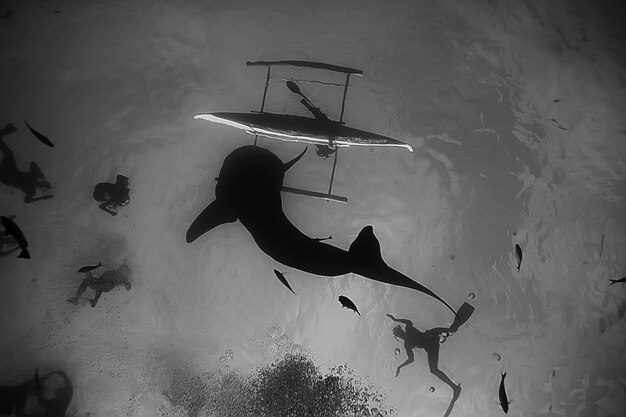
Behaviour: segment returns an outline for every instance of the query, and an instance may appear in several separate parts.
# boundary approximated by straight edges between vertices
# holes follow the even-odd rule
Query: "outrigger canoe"
[[[228,125],[245,131],[250,134],[286,141],[318,145],[334,145],[338,147],[362,146],[371,147],[386,147],[405,148],[412,152],[412,147],[407,143],[385,136],[349,127],[338,122],[301,116],[269,113],[245,113],[219,112],[215,113],[197,114],[194,118]]]

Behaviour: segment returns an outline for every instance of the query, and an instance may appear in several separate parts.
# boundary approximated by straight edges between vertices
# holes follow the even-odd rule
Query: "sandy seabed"
[[[309,355],[324,373],[343,364],[384,397],[385,407],[400,416],[442,416],[450,400],[451,390],[428,372],[425,352],[416,350],[416,361],[394,379],[395,367],[402,361],[387,313],[412,320],[422,330],[451,323],[450,312],[424,295],[351,275],[329,280],[282,267],[260,251],[239,222],[221,226],[190,245],[183,240],[188,225],[214,197],[214,182],[224,158],[238,146],[251,143],[252,137],[231,128],[192,119],[194,114],[211,111],[248,111],[260,108],[265,70],[245,66],[247,60],[311,59],[365,70],[363,77],[352,77],[344,119],[349,125],[409,142],[415,150],[341,149],[333,191],[350,199],[347,206],[284,194],[284,212],[306,235],[333,238],[332,243],[346,250],[364,225],[373,225],[387,263],[435,291],[456,308],[469,298],[476,309],[470,321],[441,347],[440,368],[464,388],[451,416],[496,416],[500,371],[506,371],[511,416],[619,416],[626,407],[625,288],[607,281],[626,276],[626,169],[624,11],[619,2],[461,1],[71,1],[4,1],[0,6],[0,125],[13,122],[20,130],[5,138],[23,170],[35,160],[53,186],[54,198],[25,205],[21,191],[0,185],[0,215],[14,215],[29,240],[32,260],[0,257],[0,384],[14,384],[31,377],[34,368],[65,370],[75,383],[70,417],[186,415],[185,401],[173,401],[176,383],[199,375],[248,374],[290,353]],[[133,268],[133,290],[118,289],[103,296],[96,308],[66,303],[80,282],[79,267],[100,261],[110,270],[125,262]],[[131,203],[115,218],[99,210],[91,195],[95,183],[114,180],[116,173],[130,177]],[[332,164],[309,153],[286,174],[285,185],[324,190]],[[342,90],[319,84],[300,84],[306,94],[332,118],[338,119]],[[277,78],[272,79],[266,110],[305,115],[297,100]],[[299,153],[302,145],[265,140],[260,143],[287,161]],[[29,133],[23,118],[54,141],[55,149],[45,147]],[[362,318],[338,305],[337,296],[346,294],[358,305]],[[285,289],[273,276],[273,268],[284,270],[297,296]],[[275,75],[305,79],[320,74],[281,68]],[[513,248],[518,243],[524,255],[519,274]]]

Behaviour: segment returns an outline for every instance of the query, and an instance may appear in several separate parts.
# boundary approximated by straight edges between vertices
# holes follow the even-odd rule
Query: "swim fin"
[[[450,327],[450,331],[456,332],[460,326],[464,324],[470,318],[474,311],[474,307],[465,301],[456,313],[455,319]]]

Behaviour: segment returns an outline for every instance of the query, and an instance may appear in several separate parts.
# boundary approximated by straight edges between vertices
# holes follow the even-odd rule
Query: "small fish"
[[[555,103],[557,103],[561,101],[561,100],[557,98],[558,99],[551,100]]]
[[[31,258],[30,254],[27,249],[28,245],[28,242],[20,228],[9,218],[4,216],[0,216],[0,222],[5,228],[4,234],[13,236],[22,250],[18,256],[18,258],[30,259]]]
[[[43,143],[48,146],[54,148],[54,145],[46,136],[32,128],[28,122],[24,119],[25,124],[26,124],[29,129],[37,139],[38,139]]]
[[[345,307],[356,312],[359,316],[361,316],[357,308],[353,302],[348,298],[344,296],[339,296],[338,300],[342,305],[342,307]]]
[[[85,266],[81,267],[78,271],[80,273],[84,273],[89,272],[98,268],[103,265],[102,264],[100,261],[97,265]]]
[[[289,284],[285,277],[284,277],[283,273],[275,269],[274,268],[274,272],[276,276],[282,284],[286,286],[294,295],[296,294]]]
[[[616,283],[626,283],[626,277],[623,277],[623,278],[616,280],[609,279],[610,283],[608,286],[610,286]]]
[[[499,396],[500,404],[504,412],[504,413],[508,413],[509,405],[512,401],[508,400],[505,388],[504,381],[506,374],[501,372],[502,377],[501,382],[499,388]]]
[[[515,254],[518,262],[517,269],[518,273],[519,273],[522,260],[523,256],[521,246],[520,248],[519,244],[515,244]]]
[[[556,125],[557,123],[558,128],[562,130],[567,131],[568,129],[560,124],[556,119],[553,118],[549,120],[553,121]]]

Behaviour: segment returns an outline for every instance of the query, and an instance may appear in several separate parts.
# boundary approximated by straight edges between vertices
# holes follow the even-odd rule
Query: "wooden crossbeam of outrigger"
[[[343,124],[343,119],[345,108],[345,103],[351,74],[360,76],[364,73],[362,70],[313,61],[291,60],[284,60],[280,61],[247,61],[246,66],[267,66],[266,78],[260,112],[263,113],[269,85],[269,81],[271,77],[271,66],[291,66],[312,68],[344,73],[346,74],[343,93],[339,124]],[[334,201],[346,204],[349,200],[345,197],[332,194],[332,188],[336,169],[337,161],[338,147],[334,153],[334,157],[328,191],[327,193],[323,193],[290,187],[283,186],[282,191],[288,192],[301,195],[324,199],[328,201]],[[254,144],[256,146],[258,142],[258,135],[255,133]]]

